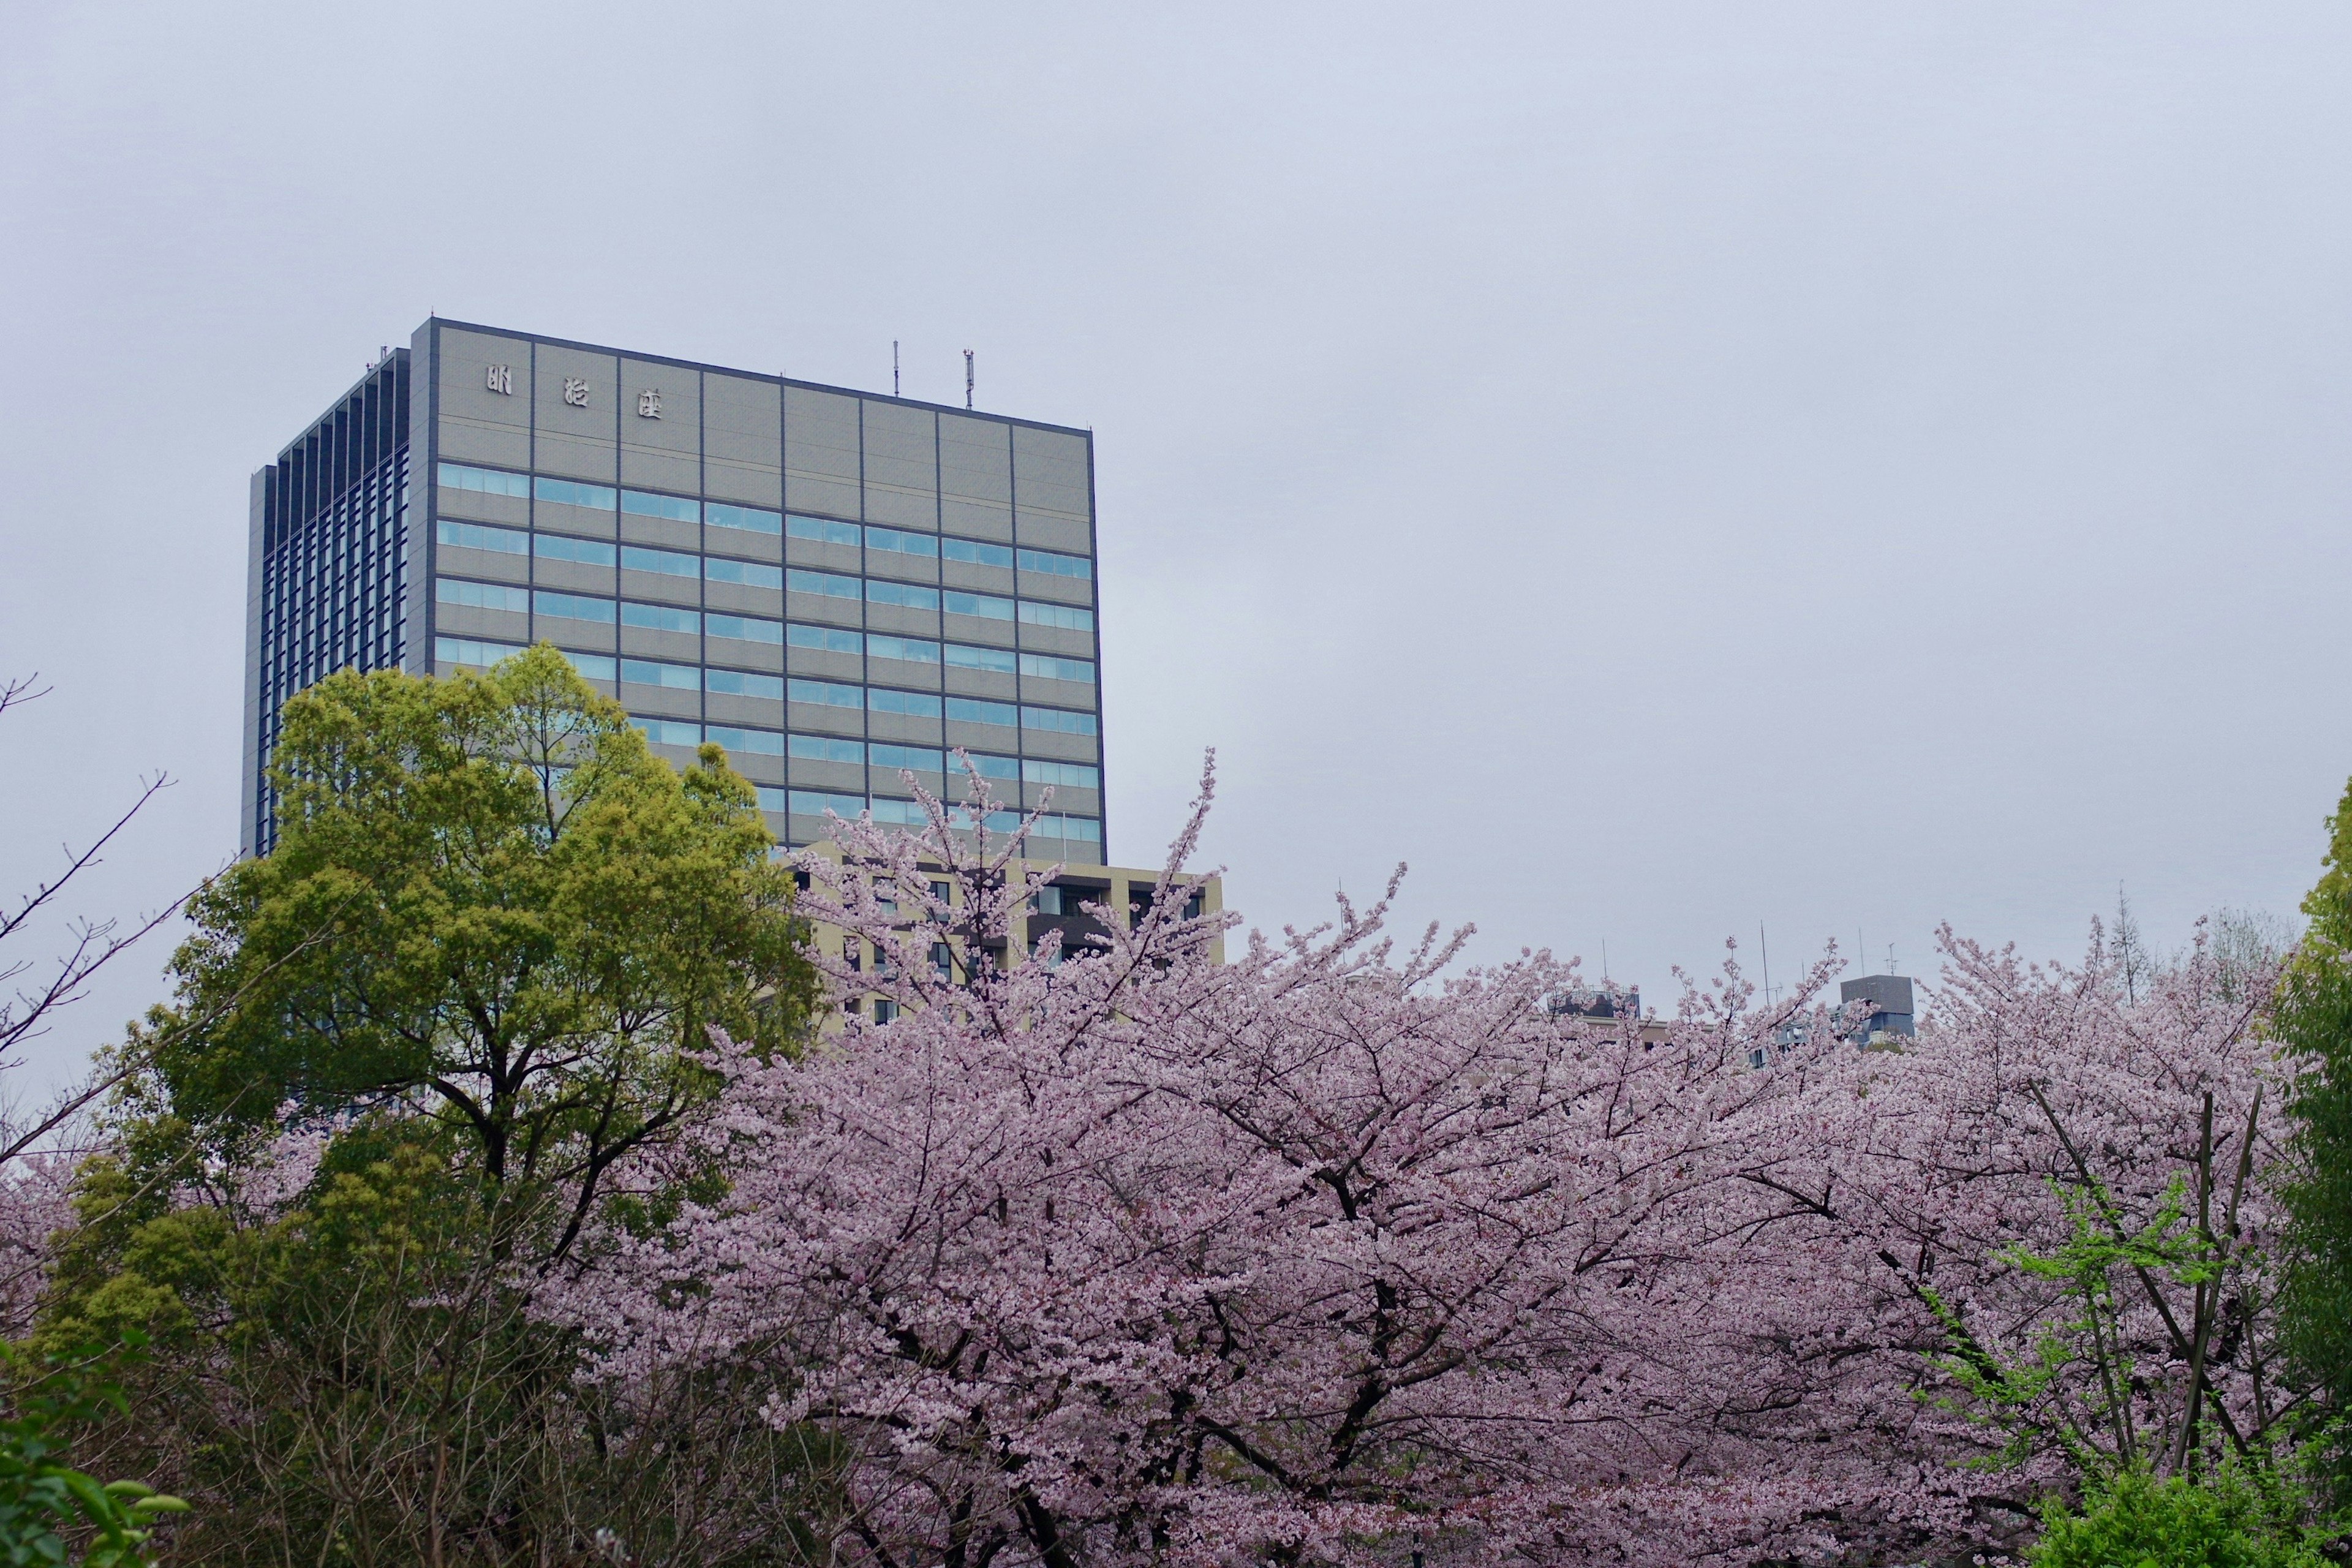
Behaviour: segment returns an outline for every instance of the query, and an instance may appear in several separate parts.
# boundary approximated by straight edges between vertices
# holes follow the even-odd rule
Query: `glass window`
[[[704,574],[708,580],[779,590],[783,584],[783,570],[776,565],[711,557],[703,561]]]
[[[776,645],[782,644],[782,623],[770,619],[711,613],[707,617],[708,632],[711,637]]]
[[[619,619],[624,626],[693,635],[699,630],[699,614],[694,610],[634,602],[623,602]]]
[[[868,692],[868,708],[874,711],[936,719],[940,716],[940,699],[934,694],[907,691],[874,687]]]
[[[652,572],[695,578],[702,574],[700,560],[695,555],[634,545],[623,545],[620,550],[620,563],[625,569]]]
[[[788,683],[790,700],[851,709],[862,709],[865,705],[865,689],[857,686],[793,678]]]
[[[792,537],[832,543],[856,545],[860,542],[860,531],[856,525],[827,519],[792,514],[786,518],[786,531]]]
[[[1101,836],[1100,822],[1094,818],[1047,814],[1040,816],[1032,831],[1034,836],[1099,844]]]
[[[866,596],[869,602],[925,610],[937,610],[940,606],[940,593],[934,588],[869,579],[866,585]]]
[[[939,773],[943,771],[942,753],[937,749],[888,744],[876,742],[867,746],[871,764],[879,767]]]
[[[541,616],[586,621],[610,626],[614,620],[614,600],[541,590],[533,593],[533,603],[537,613]]]
[[[701,671],[696,668],[644,659],[624,658],[619,661],[620,677],[623,681],[679,689],[695,690],[701,689]]]
[[[872,634],[866,637],[867,652],[871,657],[913,662],[939,663],[940,657],[940,645],[928,640]]]
[[[645,733],[649,741],[655,743],[691,748],[698,745],[701,738],[699,726],[690,721],[642,717],[632,715],[629,721]]]
[[[532,483],[533,495],[537,500],[610,511],[615,509],[618,493],[612,488],[535,475]]]
[[[929,825],[929,818],[922,806],[918,802],[878,797],[871,803],[872,819],[878,825],[920,827]]]
[[[533,551],[539,557],[607,567],[614,565],[617,559],[616,546],[608,542],[573,538],[558,534],[538,533],[533,536]]]
[[[1023,820],[1023,813],[1012,810],[998,810],[987,814],[982,823],[992,833],[1008,834],[1017,830]],[[972,817],[969,810],[958,809],[956,819],[959,826],[971,826]]]
[[[764,811],[783,814],[789,810],[788,792],[782,788],[764,785],[754,785],[760,809]]]
[[[437,636],[435,641],[436,659],[450,664],[488,668],[521,651],[519,647],[495,642]]]
[[[1076,788],[1099,789],[1098,769],[1089,765],[1026,758],[1021,762],[1021,774],[1024,780],[1030,783]]]
[[[936,536],[868,525],[864,531],[867,549],[890,552],[925,558],[936,558],[939,552],[939,542]]]
[[[782,521],[780,514],[772,511],[712,501],[704,502],[705,521],[708,525],[775,536],[781,532]]]
[[[862,654],[864,640],[862,634],[855,631],[798,623],[787,623],[787,640],[791,646],[851,654]]]
[[[861,597],[859,580],[855,577],[796,568],[787,572],[788,586],[793,591],[854,600]]]
[[[704,726],[706,737],[732,752],[781,757],[784,751],[782,733],[765,730],[711,724]]]
[[[439,603],[474,608],[524,613],[530,609],[530,593],[524,588],[504,584],[481,583],[446,577],[436,577],[436,598]]]
[[[1097,719],[1093,713],[1025,705],[1020,710],[1024,728],[1047,731],[1092,736],[1097,734]]]
[[[782,677],[719,668],[709,668],[703,672],[705,688],[709,693],[782,700],[785,692]]]
[[[815,791],[793,790],[789,793],[791,813],[815,816],[830,812],[845,819],[855,819],[866,810],[866,797]]]
[[[965,752],[973,769],[983,778],[1017,783],[1021,775],[1021,763],[1015,758],[975,752]]]
[[[1007,546],[950,537],[940,541],[941,553],[947,560],[1010,569],[1014,563],[1014,552]]]
[[[1089,661],[1024,652],[1019,658],[1021,674],[1031,677],[1091,684],[1095,679],[1095,666]]]
[[[441,486],[462,490],[516,497],[528,497],[531,484],[526,475],[444,462],[438,466],[438,481]]]
[[[616,662],[611,656],[576,652],[558,649],[584,679],[612,683],[615,682],[617,674]]]
[[[1013,704],[962,698],[949,698],[945,705],[947,718],[962,721],[992,724],[1013,728],[1017,722],[1018,711]]]
[[[699,521],[700,503],[691,500],[624,489],[621,493],[621,510],[631,514],[652,516],[689,522]]]
[[[1022,600],[1019,605],[1019,618],[1022,622],[1076,631],[1090,632],[1094,629],[1094,615],[1090,609]]]
[[[436,522],[436,538],[439,544],[516,554],[528,554],[530,548],[529,535],[520,531],[446,519]]]
[[[950,591],[943,595],[946,612],[993,619],[1013,620],[1014,614],[1014,601],[992,595]]]
[[[795,732],[789,736],[789,753],[793,758],[864,766],[863,744],[857,741]]]
[[[1018,551],[1019,566],[1024,570],[1080,580],[1091,580],[1091,561],[1085,557],[1024,548]]]
[[[1016,656],[1012,650],[952,644],[944,646],[944,661],[948,666],[1009,674],[1014,673],[1017,667]]]

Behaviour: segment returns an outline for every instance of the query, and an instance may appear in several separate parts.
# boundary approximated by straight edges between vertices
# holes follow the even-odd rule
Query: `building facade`
[[[778,838],[803,845],[824,837],[824,812],[919,821],[907,777],[954,802],[963,792],[951,753],[964,748],[1007,810],[1052,802],[1024,850],[1037,860],[1106,863],[1092,447],[1088,432],[435,318],[385,358],[254,479],[251,505],[242,848],[266,853],[273,828],[266,768],[284,700],[337,668],[478,669],[536,640],[560,647],[591,682],[623,703],[659,752],[683,764],[707,739],[753,781]]]

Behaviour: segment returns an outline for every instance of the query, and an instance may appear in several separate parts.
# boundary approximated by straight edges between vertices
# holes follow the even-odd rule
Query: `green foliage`
[[[2319,1392],[2314,1427],[2321,1432],[2333,1491],[2339,1504],[2352,1505],[2352,1446],[2343,1423],[2352,1408],[2352,789],[2333,818],[2324,874],[2302,907],[2311,920],[2304,946],[2286,976],[2272,1028],[2298,1071],[2291,1108],[2295,1123],[2294,1175],[2285,1193],[2294,1247],[2282,1305],[2286,1347],[2298,1370]]]
[[[10,1383],[8,1413],[0,1422],[0,1568],[29,1568],[78,1562],[90,1568],[134,1568],[154,1561],[149,1544],[161,1520],[189,1509],[186,1503],[133,1480],[102,1484],[65,1462],[59,1428],[86,1425],[105,1414],[128,1410],[120,1387],[96,1373],[103,1353],[93,1349],[75,1357],[50,1356],[43,1365],[13,1347],[0,1346]],[[83,1542],[79,1556],[70,1542]]]
[[[2139,1468],[2126,1468],[2086,1498],[2079,1513],[2053,1501],[2044,1511],[2042,1537],[2027,1554],[2032,1568],[2324,1568],[2326,1560],[2297,1519],[2298,1499],[2274,1478],[2252,1476],[2232,1465],[2202,1482],[2183,1476],[2158,1482]]]

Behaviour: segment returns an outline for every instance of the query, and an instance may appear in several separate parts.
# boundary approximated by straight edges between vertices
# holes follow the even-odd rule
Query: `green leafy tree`
[[[2242,1472],[2233,1465],[2201,1481],[2180,1476],[2158,1482],[2139,1468],[2127,1468],[2091,1492],[2079,1512],[2054,1502],[2044,1512],[2042,1536],[2027,1555],[2032,1568],[2323,1568],[2328,1560],[2297,1521],[2300,1499],[2271,1479]]]
[[[2352,1408],[2352,788],[2333,817],[2323,876],[2302,906],[2310,921],[2302,948],[2286,976],[2273,1029],[2299,1069],[2291,1107],[2296,1124],[2296,1172],[2286,1195],[2294,1245],[2284,1308],[2289,1351],[2320,1394],[2312,1415],[2337,1502],[2352,1505],[2352,1447],[2344,1421]]]
[[[156,1525],[171,1514],[187,1512],[187,1503],[135,1481],[103,1483],[66,1463],[60,1429],[87,1425],[103,1415],[128,1411],[121,1389],[101,1374],[100,1352],[47,1359],[45,1365],[13,1347],[0,1347],[9,1378],[8,1407],[0,1419],[0,1566],[17,1568],[79,1563],[88,1568],[142,1568],[153,1562],[152,1541]]]
[[[86,1167],[37,1332],[46,1347],[127,1332],[151,1334],[156,1354],[131,1389],[137,1417],[110,1423],[106,1458],[170,1477],[202,1505],[184,1548],[196,1562],[505,1563],[578,1561],[602,1528],[643,1543],[658,1520],[675,1561],[723,1562],[742,1541],[782,1539],[804,1465],[750,1404],[690,1380],[634,1393],[625,1411],[579,1387],[580,1344],[531,1311],[546,1276],[595,1267],[580,1242],[599,1210],[641,1226],[724,1173],[665,1156],[672,1137],[720,1086],[702,1058],[707,1025],[744,1032],[769,1051],[798,1047],[816,989],[789,871],[775,863],[753,792],[712,746],[681,776],[551,648],[539,647],[483,676],[336,675],[290,701],[270,774],[279,798],[277,848],[223,874],[194,899],[173,1000],[128,1047],[144,1065],[122,1101],[115,1151]]]

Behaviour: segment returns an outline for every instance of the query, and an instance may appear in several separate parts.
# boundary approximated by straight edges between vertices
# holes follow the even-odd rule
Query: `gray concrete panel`
[[[1024,728],[1022,732],[1024,754],[1055,760],[1099,763],[1099,746],[1097,738]]]
[[[529,468],[532,444],[527,428],[485,423],[444,414],[439,420],[438,454],[441,460],[475,463],[516,469]]]
[[[777,468],[738,463],[727,458],[706,458],[704,468],[705,493],[712,499],[739,502],[773,510],[782,510],[783,496],[782,470]]]
[[[532,562],[532,579],[538,586],[612,597],[616,588],[615,568],[537,556]]]
[[[543,470],[613,482],[616,475],[619,405],[618,363],[615,356],[543,343],[535,346],[536,363],[531,396],[539,449],[537,466]],[[602,452],[606,465],[600,474],[593,470],[593,454]],[[572,466],[556,467],[548,460],[552,452]]]
[[[590,480],[608,485],[615,482],[617,468],[617,447],[614,443],[579,438],[559,433],[541,432],[534,442],[534,468],[541,472],[562,477]]]
[[[706,459],[779,471],[782,458],[782,389],[776,383],[708,373],[703,378],[703,431]]]
[[[532,639],[551,641],[561,647],[607,654],[616,651],[615,630],[610,626],[535,614],[532,618]]]
[[[1057,654],[1066,657],[1092,659],[1096,658],[1095,640],[1092,634],[1024,622],[1019,625],[1020,645],[1025,650]]]
[[[1024,809],[1047,808],[1058,813],[1087,816],[1099,816],[1101,792],[1065,785],[1049,786],[1031,784],[1023,785]],[[1049,787],[1051,794],[1050,803],[1047,798]]]
[[[940,563],[940,579],[945,585],[973,590],[1003,596],[1012,596],[1015,592],[1014,574],[1013,569],[943,560]]]
[[[1093,585],[1091,582],[1045,573],[1024,571],[1018,574],[1018,597],[1065,604],[1090,609],[1093,604]]]
[[[942,743],[941,721],[896,713],[870,712],[867,716],[869,737],[877,741],[938,746]]]
[[[856,397],[798,387],[784,388],[784,444],[787,504],[794,510],[814,510],[852,518],[862,516],[858,401]]]
[[[934,585],[940,581],[940,563],[934,558],[920,557],[896,551],[868,549],[866,552],[866,574],[873,577]]]
[[[864,606],[861,601],[839,598],[832,595],[789,591],[785,595],[787,615],[790,619],[854,628],[862,626]]]
[[[629,569],[625,567],[620,570],[620,592],[624,598],[697,608],[700,606],[700,580],[664,573]]]
[[[944,798],[945,780],[941,773],[919,770],[911,771],[914,783],[910,787],[904,774],[908,771],[885,767],[873,767],[868,770],[869,788],[872,794],[880,797],[911,800],[918,787],[938,800]]]
[[[625,445],[622,449],[621,483],[635,488],[688,494],[698,493],[701,484],[701,464],[695,456],[673,454]]]
[[[941,527],[945,532],[1009,543],[1014,538],[1011,508],[1002,503],[974,501],[949,496],[941,499]]]
[[[532,505],[532,525],[540,530],[609,540],[617,537],[617,518],[614,511],[549,501],[535,501]]]
[[[1009,507],[1013,493],[1009,426],[1001,422],[951,413],[939,414],[940,487],[943,497],[961,498]]]
[[[858,655],[809,647],[788,647],[786,650],[786,668],[794,675],[861,684],[865,681],[865,660]]]
[[[649,544],[692,553],[700,552],[702,531],[699,523],[667,518],[650,516],[624,510],[620,515],[620,538],[628,542]]]
[[[698,464],[701,452],[701,373],[681,366],[624,359],[620,364],[621,394],[618,421],[625,469],[631,456],[658,455]]]
[[[700,718],[700,693],[625,680],[620,683],[620,700],[631,711],[654,716],[696,719]]]
[[[788,725],[791,730],[863,738],[866,716],[862,710],[811,702],[788,702]]]
[[[528,341],[443,327],[439,334],[438,364],[433,369],[437,385],[438,456],[446,460],[482,461],[519,468],[530,467],[532,385],[532,351]],[[424,359],[413,356],[411,363],[422,366]],[[412,436],[412,451],[422,452]]]
[[[776,619],[783,616],[784,596],[782,591],[716,581],[705,581],[703,589],[706,605],[712,609]]]
[[[774,563],[783,560],[783,537],[706,523],[704,549],[710,553]]]
[[[1017,700],[1017,682],[1014,675],[950,666],[943,670],[944,689],[949,694],[984,698],[994,700],[1012,701]]]
[[[831,762],[806,758],[792,758],[790,763],[792,783],[797,787],[847,793],[864,793],[866,770],[860,764]]]
[[[1017,622],[987,617],[946,613],[940,618],[945,640],[1007,647],[1015,646]]]
[[[705,638],[709,663],[765,673],[780,673],[784,668],[784,649],[778,645],[712,635]]]
[[[865,516],[870,521],[931,531],[938,527],[938,510],[935,416],[929,410],[866,399],[863,411]]]
[[[784,541],[784,558],[789,563],[854,575],[863,571],[863,552],[859,546],[830,542],[787,536]]]
[[[1018,426],[1011,427],[1016,508],[1024,512],[1034,510],[1068,514],[1083,518],[1092,514],[1087,437],[1072,433]]]
[[[914,609],[905,606],[868,603],[866,606],[866,626],[871,630],[936,639],[940,637],[940,617],[939,612]],[[793,595],[796,600],[809,595]],[[801,618],[796,610],[794,618]]]
[[[530,526],[531,504],[527,498],[488,494],[438,486],[436,493],[439,515],[464,520],[488,521],[506,526],[525,527]]]
[[[940,665],[933,663],[875,657],[870,654],[866,661],[869,681],[910,689],[936,691],[941,689]]]
[[[699,665],[702,661],[701,638],[690,634],[625,626],[620,628],[622,652],[667,661]]]
[[[1079,554],[1087,554],[1092,547],[1090,528],[1085,517],[1033,511],[1024,508],[1019,515],[1016,536],[1021,545]]]
[[[1093,684],[1066,681],[1023,675],[1020,679],[1022,700],[1034,704],[1088,711],[1097,711],[1097,689]]]
[[[730,763],[737,772],[756,784],[782,786],[786,783],[785,759],[761,753],[746,752],[739,753],[731,751],[727,753]]]
[[[449,575],[507,583],[522,584],[530,582],[530,557],[500,552],[479,550],[444,544],[437,549],[437,565],[440,572]]]
[[[1020,732],[1013,727],[950,720],[945,726],[945,744],[971,752],[1004,755],[1013,754],[1018,749]],[[1006,781],[991,781],[1005,798],[1010,796],[1012,785]]]
[[[785,705],[782,700],[749,697],[729,693],[709,692],[704,697],[706,715],[710,721],[782,730],[786,722]]]
[[[482,638],[520,644],[530,641],[530,617],[523,612],[494,610],[436,601],[436,629],[443,635]]]

